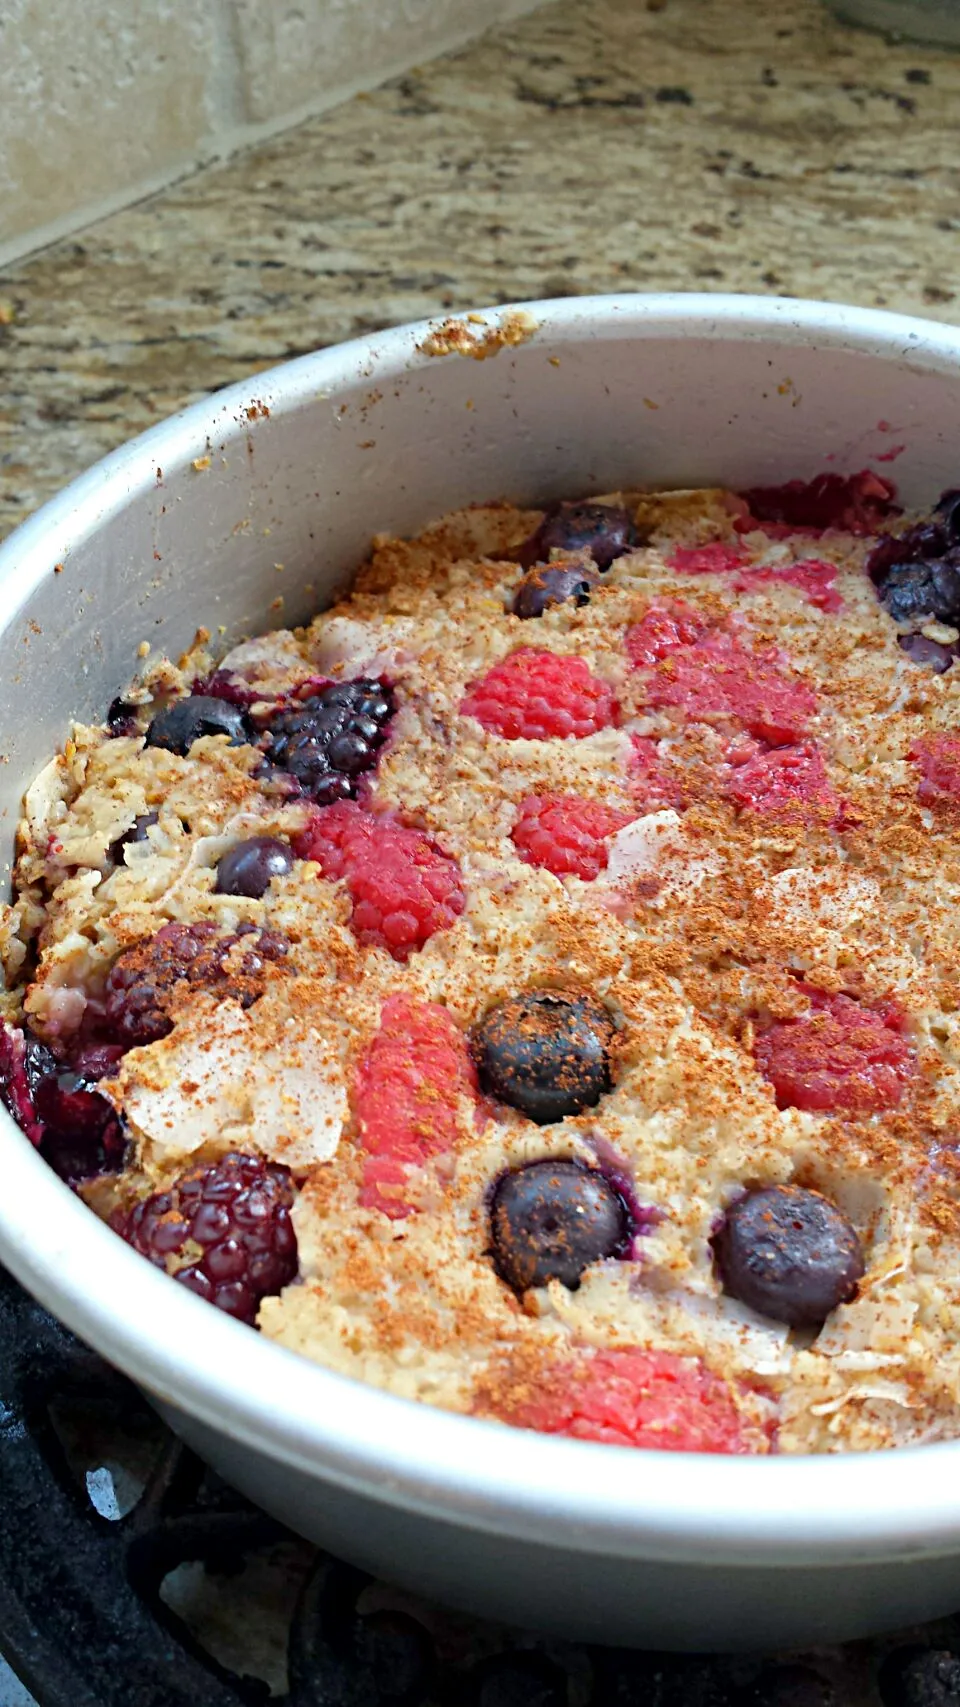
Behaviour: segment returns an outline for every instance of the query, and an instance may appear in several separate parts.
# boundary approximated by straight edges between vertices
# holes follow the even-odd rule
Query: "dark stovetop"
[[[945,1707],[960,1707],[960,1664],[927,1654],[911,1684],[896,1681],[904,1640],[943,1650],[960,1644],[960,1618],[897,1638],[775,1660],[635,1654],[557,1643],[432,1607],[368,1578],[289,1534],[231,1490],[174,1439],[133,1388],[59,1325],[0,1270],[0,1650],[42,1707],[249,1707],[272,1700],[280,1707]],[[23,1699],[0,1679],[0,1707]]]

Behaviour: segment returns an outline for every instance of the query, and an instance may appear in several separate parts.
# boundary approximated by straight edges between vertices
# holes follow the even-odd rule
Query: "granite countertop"
[[[515,299],[627,289],[743,290],[832,298],[960,321],[957,197],[950,122],[960,104],[960,53],[901,44],[835,23],[816,0],[645,0],[564,0],[152,198],[0,274],[0,535],[105,451],[195,397],[302,351],[392,322]]]

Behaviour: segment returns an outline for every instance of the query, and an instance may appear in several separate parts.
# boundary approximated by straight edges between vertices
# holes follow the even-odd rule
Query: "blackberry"
[[[361,678],[341,683],[331,683],[293,709],[281,710],[270,720],[265,755],[269,764],[290,773],[307,795],[323,806],[356,796],[356,778],[375,764],[377,752],[385,740],[387,727],[396,709],[392,690],[377,679]]]
[[[120,954],[106,980],[104,1022],[112,1038],[126,1048],[148,1044],[168,1035],[173,1023],[168,1011],[180,983],[213,990],[223,999],[232,997],[248,1008],[264,991],[266,961],[282,963],[289,946],[277,933],[242,926],[236,934],[218,936],[218,927],[208,920],[190,924],[175,922],[163,926],[152,938],[145,939]],[[233,953],[239,943],[246,943],[243,953]]]
[[[930,518],[897,536],[890,535],[878,540],[866,565],[882,602],[895,622],[922,624],[932,618],[956,626],[960,621],[960,490],[944,491]],[[936,657],[922,658],[915,654],[917,662],[929,662],[936,669],[946,668]]]
[[[0,1027],[0,1097],[8,1110],[45,1159],[63,1179],[74,1182],[120,1168],[126,1144],[121,1124],[110,1103],[96,1090],[98,1080],[110,1074],[123,1051],[112,1045],[87,1046],[68,1063],[61,1062],[46,1045],[28,1032],[9,1026]]]
[[[168,1190],[156,1193],[114,1217],[113,1228],[145,1257],[199,1295],[238,1320],[253,1324],[262,1298],[279,1293],[297,1274],[297,1242],[289,1214],[295,1195],[288,1169],[241,1152],[229,1152],[213,1164],[195,1166],[180,1176]]]
[[[941,557],[912,561],[897,561],[884,570],[878,586],[879,595],[890,616],[897,622],[922,622],[932,619],[954,625],[960,617],[960,548],[955,548]]]

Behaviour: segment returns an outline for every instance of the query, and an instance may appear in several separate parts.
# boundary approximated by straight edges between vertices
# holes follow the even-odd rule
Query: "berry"
[[[124,863],[123,856],[125,847],[148,840],[147,830],[159,822],[159,812],[151,811],[136,817],[131,827],[111,844],[108,850],[108,856],[116,864]]]
[[[769,523],[790,530],[806,530],[819,533],[829,529],[841,529],[857,535],[867,535],[875,531],[882,521],[900,512],[894,502],[895,488],[891,482],[868,469],[854,475],[822,474],[809,481],[796,479],[779,485],[750,489],[742,494],[749,507],[750,515],[743,524],[743,531],[749,531],[748,524]]]
[[[126,1048],[149,1044],[167,1035],[174,1025],[170,1010],[175,1007],[180,984],[215,991],[220,999],[234,998],[247,1008],[264,992],[266,960],[281,964],[289,949],[284,939],[274,932],[241,927],[235,935],[219,936],[215,923],[203,921],[191,924],[172,922],[120,954],[107,977],[105,988],[104,1022],[112,1037]]]
[[[83,1049],[68,1066],[61,1063],[48,1047],[30,1034],[5,1024],[0,1027],[0,1099],[46,1160],[62,1178],[73,1182],[120,1167],[125,1146],[120,1123],[110,1103],[93,1088],[99,1079],[109,1075],[123,1051],[114,1046],[100,1045]]]
[[[879,587],[895,565],[942,559],[960,544],[960,492],[951,490],[943,493],[935,508],[931,519],[917,524],[899,535],[887,534],[878,541],[870,555],[867,566],[872,579]]]
[[[780,655],[772,649],[759,654],[747,651],[734,638],[719,631],[694,644],[668,654],[647,677],[646,698],[651,708],[680,707],[695,721],[733,720],[741,724],[757,739],[771,746],[793,745],[804,733],[809,719],[816,709],[815,695],[803,680],[784,671]]]
[[[826,612],[836,613],[843,609],[843,601],[835,588],[837,565],[818,559],[805,559],[795,563],[778,567],[762,566],[748,568],[734,576],[733,585],[736,590],[749,592],[764,584],[779,583],[795,587],[802,592],[811,605]]]
[[[106,724],[110,738],[136,736],[140,733],[137,718],[138,707],[132,703],[126,702],[118,696],[111,703],[107,711]]]
[[[290,772],[307,796],[324,805],[356,796],[358,776],[372,768],[396,707],[392,690],[378,680],[361,678],[340,683],[331,683],[293,709],[280,710],[270,721],[265,751],[268,764]]]
[[[217,670],[205,677],[194,680],[191,690],[192,694],[212,696],[245,710],[264,697],[263,692],[255,687],[241,677],[224,670]]]
[[[820,1325],[838,1304],[852,1300],[865,1270],[862,1248],[854,1227],[838,1208],[819,1193],[795,1186],[772,1186],[748,1192],[728,1209],[711,1242],[724,1291],[760,1314],[796,1327]]]
[[[800,985],[811,1006],[805,1016],[773,1022],[757,1036],[755,1052],[758,1069],[772,1083],[779,1108],[793,1107],[814,1112],[845,1110],[868,1114],[897,1106],[916,1067],[913,1053],[901,1037],[901,1017],[889,1008],[870,1008],[844,994],[832,995],[811,986]]]
[[[879,596],[891,618],[898,622],[924,622],[932,619],[954,625],[960,618],[960,546],[942,557],[924,560],[898,560],[883,570],[876,582]]]
[[[228,735],[230,745],[242,745],[251,739],[249,727],[242,711],[225,700],[207,695],[190,695],[172,702],[152,719],[146,734],[146,745],[185,755],[196,741],[203,737]]]
[[[628,629],[625,636],[625,646],[628,656],[635,667],[651,667],[684,648],[695,646],[708,632],[710,625],[700,614],[680,600],[662,602],[650,606],[641,621]]]
[[[612,1085],[610,1053],[616,1026],[606,1008],[590,996],[567,990],[535,990],[505,1001],[490,1009],[474,1030],[471,1044],[483,1089],[539,1124],[548,1124],[596,1105]]]
[[[279,837],[259,836],[245,839],[226,852],[216,865],[216,893],[259,899],[265,894],[273,878],[285,876],[293,867],[294,859],[290,845]]]
[[[676,548],[667,560],[667,565],[676,572],[692,574],[707,573],[721,573],[741,569],[746,561],[743,550],[738,546],[716,541],[701,546]]]
[[[794,586],[801,591],[810,603],[825,611],[838,612],[844,603],[834,587],[837,571],[836,565],[817,559],[805,559],[796,563],[779,566],[749,565],[740,547],[720,542],[713,542],[700,547],[676,549],[668,561],[668,566],[680,573],[733,573],[732,585],[737,591],[750,592],[765,584],[780,583]]]
[[[546,869],[559,876],[573,874],[588,882],[606,868],[609,850],[606,839],[631,820],[632,815],[578,796],[546,794],[526,796],[520,803],[517,821],[511,833],[521,858],[532,866]]]
[[[897,636],[898,644],[912,662],[920,666],[928,666],[934,673],[941,674],[950,669],[960,650],[960,645],[956,642],[946,644],[932,640],[920,633],[911,632]]]
[[[577,1362],[563,1363],[533,1396],[528,1382],[521,1384],[516,1399],[511,1396],[499,1409],[505,1420],[519,1426],[607,1444],[678,1451],[745,1453],[755,1451],[758,1444],[745,1427],[728,1384],[697,1360],[670,1353],[628,1348],[588,1353]]]
[[[542,1160],[503,1175],[495,1188],[490,1211],[493,1257],[498,1274],[519,1294],[555,1279],[575,1290],[584,1271],[596,1261],[627,1254],[632,1230],[626,1204],[602,1173],[573,1161]]]
[[[608,684],[594,677],[583,659],[526,648],[515,651],[471,687],[459,708],[462,715],[475,717],[484,728],[507,739],[549,740],[585,737],[616,723],[618,707]]]
[[[517,552],[518,559],[524,567],[548,561],[552,552],[589,552],[601,573],[608,570],[613,561],[639,544],[639,537],[629,514],[622,506],[585,502],[560,502],[547,510],[539,526]]]
[[[836,820],[840,810],[840,800],[829,779],[820,750],[815,743],[808,741],[795,746],[759,752],[734,769],[726,786],[726,792],[740,809],[753,811],[767,817],[808,817],[810,807]]]
[[[918,765],[921,774],[916,795],[919,803],[932,808],[953,809],[960,800],[960,735],[953,733],[923,735],[909,750],[909,758]]]
[[[879,1696],[884,1707],[956,1707],[960,1700],[960,1656],[946,1650],[929,1649],[911,1645],[894,1649],[885,1659],[880,1669],[878,1681]]]
[[[140,1253],[202,1297],[235,1318],[253,1325],[262,1298],[280,1293],[297,1275],[297,1243],[290,1216],[294,1193],[288,1169],[249,1155],[231,1151],[211,1165],[199,1165],[182,1174],[168,1190],[155,1193],[115,1219],[114,1228]]]
[[[665,808],[683,809],[688,802],[678,775],[671,773],[671,768],[661,762],[657,742],[634,733],[630,736],[632,749],[629,774],[629,786],[638,814],[644,814]]]
[[[57,1074],[58,1063],[50,1050],[38,1040],[18,1028],[3,1022],[0,1026],[0,1098],[9,1113],[34,1144],[39,1146],[44,1134],[44,1126],[37,1113],[35,1099],[38,1088],[45,1078]]]
[[[394,959],[404,961],[438,931],[450,927],[463,910],[466,901],[457,865],[421,831],[408,828],[389,818],[370,813],[351,802],[340,802],[317,813],[311,825],[293,843],[298,857],[317,861],[325,878],[344,880],[353,905],[352,928],[360,943],[387,949]]]
[[[361,1146],[367,1152],[361,1202],[397,1219],[413,1212],[404,1195],[411,1171],[422,1166],[429,1158],[455,1148],[461,1129],[460,1101],[477,1095],[477,1075],[463,1035],[445,1008],[403,995],[388,996],[382,1008],[380,1029],[361,1059],[355,1082],[353,1102]]]
[[[513,602],[513,612],[522,619],[540,618],[548,608],[570,601],[580,608],[589,603],[590,595],[596,584],[596,578],[578,564],[554,563],[538,565],[527,572],[519,584]]]

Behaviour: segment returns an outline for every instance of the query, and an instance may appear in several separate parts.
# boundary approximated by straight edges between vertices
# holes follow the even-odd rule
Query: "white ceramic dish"
[[[533,335],[483,362],[421,352],[426,327],[403,328],[299,360],[197,405],[109,457],[38,514],[0,549],[0,825],[9,858],[22,788],[62,739],[72,716],[98,721],[135,669],[140,641],[177,654],[203,622],[225,638],[303,618],[349,575],[376,529],[414,530],[445,507],[501,494],[529,501],[635,483],[746,485],[876,464],[888,454],[906,502],[926,502],[960,477],[960,329],[828,305],[722,296],[626,296],[529,305]],[[317,1368],[218,1314],[136,1256],[71,1195],[5,1115],[0,1120],[0,1256],[33,1293],[152,1396],[180,1433],[244,1491],[300,1531],[353,1559],[437,1596],[499,1616],[603,1641],[695,1648],[777,1645],[840,1638],[943,1613],[960,1605],[960,1442],[873,1456],[749,1460],[635,1452],[538,1436],[415,1406]],[[503,322],[500,310],[466,324],[474,338]]]

